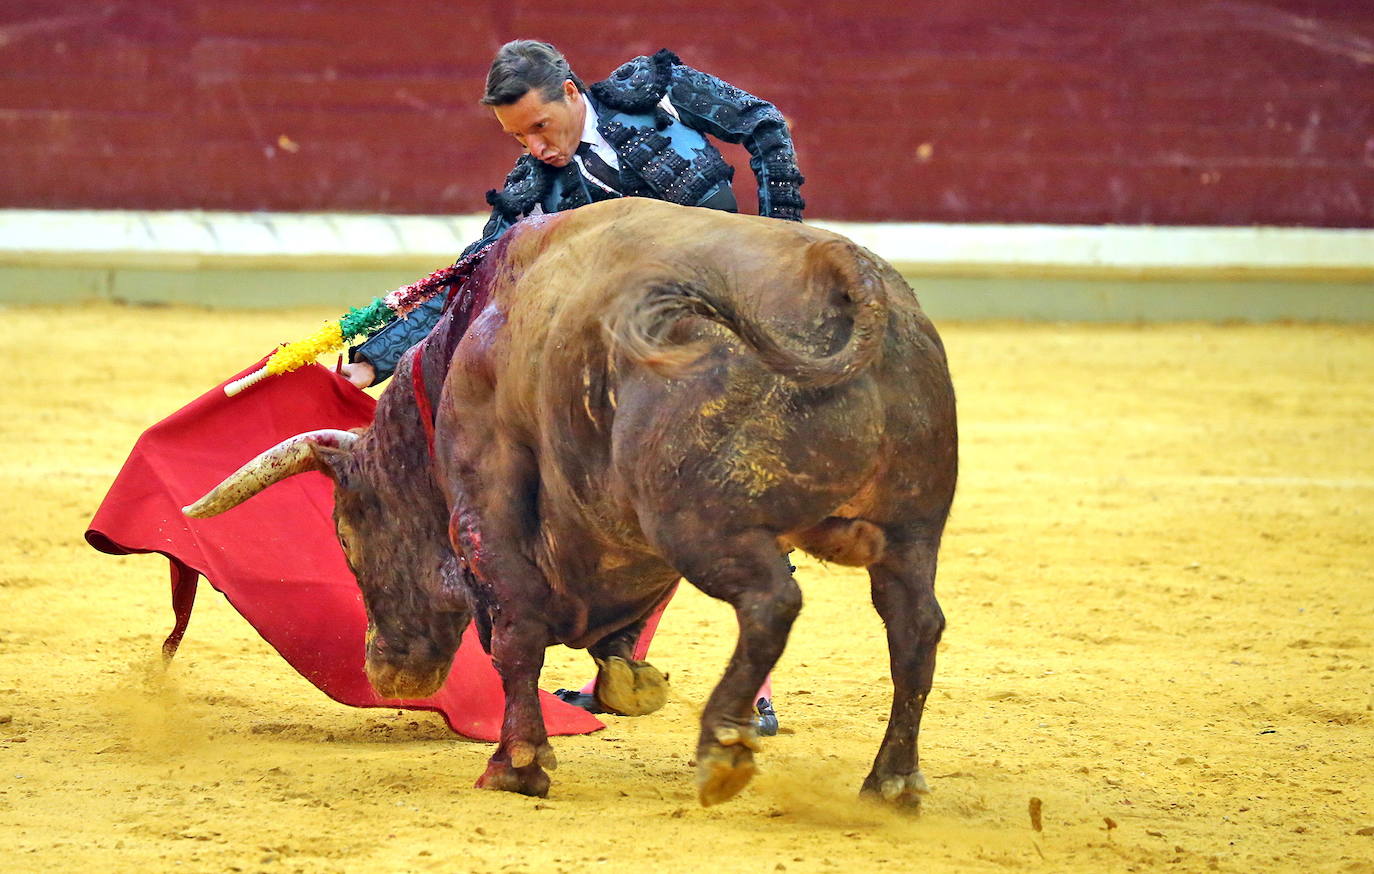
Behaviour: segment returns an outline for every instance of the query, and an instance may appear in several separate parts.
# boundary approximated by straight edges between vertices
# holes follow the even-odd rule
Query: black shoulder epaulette
[[[673,66],[682,63],[674,53],[665,48],[650,56],[639,56],[622,65],[606,79],[591,85],[589,91],[598,102],[622,112],[641,114],[651,112],[664,96],[671,82]]]
[[[553,169],[527,154],[521,156],[507,177],[501,190],[489,190],[485,198],[493,208],[510,221],[514,221],[526,215],[543,200],[548,191],[552,176],[548,171]]]

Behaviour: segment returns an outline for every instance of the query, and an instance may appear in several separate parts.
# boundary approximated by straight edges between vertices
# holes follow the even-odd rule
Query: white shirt
[[[582,99],[585,107],[583,128],[580,141],[589,145],[591,151],[613,169],[619,170],[618,156],[613,148],[597,128],[598,117],[584,94]],[[589,181],[606,190],[611,190],[588,171],[580,156],[575,154],[572,160],[576,162],[584,177]]]
[[[598,130],[597,126],[598,118],[584,94],[583,99],[586,106],[583,129],[580,141],[588,144],[592,151],[608,165],[618,171],[620,168],[618,155],[614,149]],[[579,156],[574,155],[573,160],[577,162],[579,168],[586,179],[604,189],[611,190],[588,171]],[[677,111],[666,94],[657,104],[675,118],[680,118]]]

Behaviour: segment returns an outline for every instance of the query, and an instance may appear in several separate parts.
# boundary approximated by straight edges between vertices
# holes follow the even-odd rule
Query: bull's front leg
[[[538,682],[551,633],[539,606],[547,602],[548,585],[524,548],[537,525],[533,501],[519,498],[533,494],[531,483],[536,472],[531,458],[517,447],[496,444],[465,472],[463,496],[450,521],[450,535],[456,550],[463,554],[477,594],[477,606],[490,620],[492,661],[502,681],[505,707],[500,742],[476,786],[540,797],[546,796],[551,782],[545,770],[557,767],[539,705]]]
[[[542,625],[503,614],[492,623],[492,661],[501,678],[506,703],[500,741],[485,771],[475,784],[479,788],[509,791],[531,796],[546,797],[550,786],[550,779],[545,770],[555,770],[557,762],[548,738],[538,698],[538,683],[547,642],[547,631]]]
[[[600,707],[608,712],[629,716],[640,716],[656,712],[666,703],[668,690],[667,678],[661,671],[646,661],[634,657],[645,623],[641,622],[611,635],[589,648],[597,666],[597,677],[594,683],[593,694]],[[656,625],[657,611],[654,617]]]

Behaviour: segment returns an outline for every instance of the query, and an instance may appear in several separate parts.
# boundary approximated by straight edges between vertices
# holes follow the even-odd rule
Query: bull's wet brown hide
[[[748,778],[747,699],[785,639],[789,611],[801,603],[778,549],[793,544],[828,560],[873,568],[876,601],[895,631],[894,665],[900,664],[894,731],[865,787],[895,798],[912,798],[922,787],[915,766],[915,730],[942,621],[933,597],[934,555],[953,494],[956,465],[954,402],[941,343],[908,286],[889,266],[841,236],[802,225],[627,199],[551,216],[513,231],[490,278],[490,301],[458,343],[437,412],[436,471],[452,512],[451,533],[475,576],[474,606],[482,612],[517,613],[506,632],[512,652],[527,652],[550,641],[586,647],[648,614],[680,574],[740,610],[742,639],[734,661],[706,709],[701,746],[703,801],[723,800]],[[545,780],[497,770],[499,788],[540,791]],[[527,742],[544,743],[536,728]]]
[[[680,577],[735,607],[740,638],[724,677],[705,705],[697,751],[699,796],[704,805],[723,801],[742,789],[754,771],[753,693],[777,661],[802,599],[783,550],[794,545],[828,560],[869,567],[874,602],[886,624],[892,658],[893,704],[889,727],[863,790],[900,804],[914,804],[926,787],[917,764],[916,737],[944,621],[933,591],[937,549],[953,495],[957,463],[954,399],[941,343],[909,287],[891,267],[838,235],[803,225],[628,198],[526,221],[503,238],[423,345],[403,360],[369,430],[352,448],[316,450],[336,484],[336,522],[370,617],[369,676],[395,693],[415,694],[439,682],[470,614],[502,677],[507,706],[501,742],[478,786],[545,795],[554,759],[535,694],[545,647],[555,643],[588,648],[600,665],[623,659],[646,701],[661,702],[661,674],[629,662],[637,629]],[[435,401],[432,457],[415,390]]]

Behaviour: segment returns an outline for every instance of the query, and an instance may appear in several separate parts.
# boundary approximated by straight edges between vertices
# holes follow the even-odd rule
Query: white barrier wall
[[[1341,229],[899,224],[855,224],[819,221],[814,224],[842,233],[894,264],[911,282],[935,318],[1111,321],[1244,320],[1374,321],[1374,231]],[[449,264],[463,247],[479,236],[484,217],[19,210],[0,212],[0,303],[27,304],[105,300],[231,307],[268,307],[316,304],[349,307]]]

